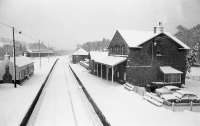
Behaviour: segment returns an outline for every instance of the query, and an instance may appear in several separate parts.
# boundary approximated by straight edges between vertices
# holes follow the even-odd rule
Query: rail
[[[84,86],[76,74],[73,70],[69,64],[69,67],[71,70],[76,79],[77,79],[78,83],[81,87],[86,96],[94,109],[97,115],[101,121],[104,126],[111,126],[109,122],[108,122],[106,118],[102,112],[94,101]]]
[[[58,60],[57,58],[50,70],[47,76],[39,90],[31,105],[28,110],[20,124],[20,126],[26,126],[28,122],[35,107],[41,94],[43,90],[50,75],[54,67]]]

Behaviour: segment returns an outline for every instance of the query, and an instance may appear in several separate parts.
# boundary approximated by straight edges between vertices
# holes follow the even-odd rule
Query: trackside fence
[[[111,126],[110,123],[109,123],[104,115],[97,105],[88,92],[78,77],[71,67],[69,64],[69,66],[73,74],[77,80],[79,85],[80,85],[87,98],[91,104],[95,111],[97,115],[101,121],[104,126]]]
[[[50,70],[47,76],[39,90],[31,105],[28,110],[23,119],[21,122],[20,126],[26,126],[28,122],[35,107],[41,94],[43,90],[50,75],[53,70],[54,67],[58,60],[57,58]]]

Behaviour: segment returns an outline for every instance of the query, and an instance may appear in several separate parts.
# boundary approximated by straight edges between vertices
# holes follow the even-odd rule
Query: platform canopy
[[[123,62],[128,58],[124,57],[120,57],[110,56],[106,56],[101,58],[95,59],[95,63],[96,62],[106,65],[110,66],[114,66]]]
[[[164,74],[181,74],[184,73],[170,66],[161,66],[160,69]]]

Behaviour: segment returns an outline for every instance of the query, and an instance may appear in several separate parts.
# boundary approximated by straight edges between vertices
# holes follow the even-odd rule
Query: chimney
[[[163,33],[164,32],[164,28],[161,21],[160,23],[159,21],[159,26],[158,27],[160,31],[159,32]]]
[[[7,61],[11,60],[10,59],[10,55],[7,54],[7,52],[4,56],[4,60]]]
[[[161,21],[160,23],[159,21],[158,26],[154,27],[154,33],[163,33],[164,32],[164,28]]]
[[[24,56],[27,57],[27,52],[24,52]]]
[[[154,35],[156,33],[157,27],[153,27],[154,29]]]

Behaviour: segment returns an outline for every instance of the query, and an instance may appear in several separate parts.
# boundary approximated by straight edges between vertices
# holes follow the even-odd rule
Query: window
[[[117,45],[116,48],[116,54],[119,53],[119,50]]]
[[[181,74],[164,74],[164,82],[171,83],[180,83],[181,81]]]

